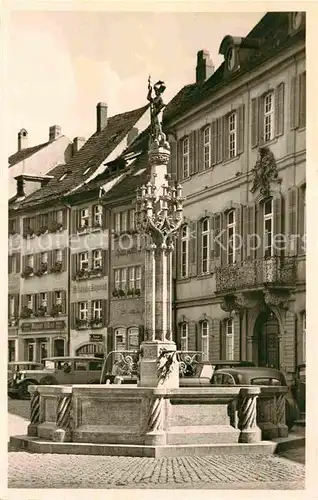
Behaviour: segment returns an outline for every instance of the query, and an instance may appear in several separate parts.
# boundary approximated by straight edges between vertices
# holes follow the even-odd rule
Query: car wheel
[[[28,387],[31,385],[35,385],[31,382],[22,382],[19,387],[19,398],[22,400],[29,400],[31,397],[30,393],[28,391]]]
[[[54,377],[48,375],[48,376],[43,377],[39,382],[39,385],[58,385]]]

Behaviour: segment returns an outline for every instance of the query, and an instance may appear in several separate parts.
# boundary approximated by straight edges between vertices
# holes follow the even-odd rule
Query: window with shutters
[[[128,348],[129,350],[133,350],[138,349],[139,345],[139,328],[137,327],[130,327],[128,330]]]
[[[229,158],[232,158],[236,156],[237,152],[237,119],[236,112],[229,114],[228,119],[229,140]]]
[[[121,280],[120,278],[121,274],[121,270],[120,269],[116,269],[114,272],[114,279],[115,285],[115,289],[118,290],[120,289],[120,284]]]
[[[88,227],[89,225],[89,212],[88,208],[85,208],[80,210],[80,225],[83,229],[83,227]]]
[[[48,215],[47,213],[45,214],[40,214],[39,218],[39,222],[40,228],[48,228]]]
[[[79,254],[79,256],[80,270],[84,269],[82,270],[88,269],[88,252],[83,252]]]
[[[15,297],[13,297],[11,296],[9,300],[9,318],[11,318],[11,319],[15,317]]]
[[[45,291],[44,293],[40,293],[40,307],[44,310],[46,311],[47,309],[47,294]]]
[[[263,236],[263,253],[265,258],[273,257],[273,200],[269,198],[263,205],[263,211],[264,209],[263,216],[264,223]]]
[[[102,206],[100,205],[97,205],[93,206],[93,225],[96,227],[101,227],[102,223]]]
[[[234,360],[234,323],[233,318],[230,318],[225,321],[226,351],[226,359],[229,360]]]
[[[124,328],[119,328],[115,329],[115,350],[120,351],[122,351],[126,350],[126,329]]]
[[[133,209],[131,210],[129,210],[129,228],[130,230],[134,230],[135,228],[135,210]]]
[[[306,362],[306,312],[303,312],[301,316],[302,330],[302,361],[305,362]]]
[[[60,249],[56,249],[55,252],[55,262],[62,262],[62,250]]]
[[[212,127],[208,126],[204,128],[203,133],[203,153],[204,165],[204,169],[208,169],[210,167],[211,163],[211,128]]]
[[[209,272],[210,245],[209,243],[210,241],[209,221],[208,219],[204,219],[201,223],[201,253],[202,251],[201,260],[201,274],[205,274]]]
[[[306,126],[306,74],[305,72],[300,75],[299,76],[299,128],[302,128]]]
[[[181,235],[181,277],[184,278],[188,276],[188,272],[189,250],[189,229],[187,225],[182,226]]]
[[[9,222],[9,234],[13,235],[14,234],[17,232],[17,220],[15,219],[10,219]]]
[[[275,93],[271,92],[264,96],[264,121],[263,126],[264,142],[268,142],[274,138],[274,94]]]
[[[28,294],[27,297],[27,305],[28,309],[33,310],[34,302],[34,298],[32,294]]]
[[[63,211],[61,210],[59,210],[55,212],[56,223],[57,221],[60,224],[64,223],[63,222]]]
[[[126,213],[125,211],[121,213],[121,232],[123,232],[127,231],[127,211]]]
[[[141,266],[136,266],[135,269],[135,289],[140,290],[141,290]]]
[[[93,318],[91,319],[101,319],[102,317],[102,305],[101,300],[95,300],[92,302],[92,306]]]
[[[82,320],[87,320],[88,316],[88,303],[86,302],[79,302],[79,319]]]
[[[189,138],[187,137],[183,139],[182,146],[182,168],[183,178],[187,178],[189,175]]]
[[[97,269],[102,267],[102,252],[99,248],[98,250],[94,250],[93,253],[92,258],[93,256],[93,269]]]
[[[127,268],[122,268],[121,271],[121,284],[120,288],[125,291],[127,287]]]
[[[55,304],[58,305],[62,305],[62,292],[60,291],[56,291],[54,292],[55,296]]]
[[[119,212],[117,213],[115,213],[115,231],[116,233],[120,233],[121,229],[121,213]]]
[[[235,210],[232,210],[228,212],[227,217],[227,263],[232,265],[235,261],[235,229],[236,225],[235,216]]]
[[[47,264],[48,262],[48,253],[46,252],[42,252],[41,255],[41,263],[43,264]]]
[[[187,351],[188,349],[188,324],[186,323],[182,323],[180,329],[180,350],[183,351]]]
[[[135,288],[135,267],[131,267],[128,269],[129,273],[129,289],[132,290]]]
[[[35,267],[34,266],[34,256],[33,254],[29,254],[28,256],[27,254],[27,266],[29,266],[31,268]]]
[[[205,361],[209,359],[209,324],[207,320],[205,320],[201,322],[201,343],[202,357],[202,361]]]

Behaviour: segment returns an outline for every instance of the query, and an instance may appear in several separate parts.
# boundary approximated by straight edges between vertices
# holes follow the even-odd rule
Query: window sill
[[[187,283],[191,282],[191,277],[189,276],[185,277],[181,277],[177,278],[177,282],[180,283]]]
[[[278,137],[274,137],[274,138],[270,140],[265,142],[265,141],[258,145],[258,147],[267,147],[277,143],[280,136]]]
[[[231,158],[229,158],[225,160],[221,163],[219,164],[223,165],[226,165],[234,162],[240,159],[240,156],[243,154],[241,153],[239,154],[238,154]]]
[[[116,297],[112,296],[111,300],[121,301],[121,300],[138,299],[143,298],[143,295],[130,295],[128,296]]]
[[[199,274],[197,275],[197,279],[201,279],[200,280],[204,279],[211,278],[213,273],[209,272],[210,273]]]

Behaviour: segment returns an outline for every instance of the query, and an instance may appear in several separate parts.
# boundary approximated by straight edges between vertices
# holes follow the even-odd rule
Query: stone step
[[[244,455],[248,454],[255,455],[259,455],[274,454],[279,447],[280,450],[288,448],[288,438],[282,438],[271,441],[262,441],[258,443],[210,444],[167,445],[163,446],[130,445],[110,444],[82,443],[63,443],[48,441],[39,438],[26,436],[12,436],[10,439],[10,446],[14,449],[18,449],[32,453],[46,453],[69,454],[121,456],[128,456],[158,458],[163,457],[190,456],[200,456],[229,454]],[[295,446],[297,437],[293,437],[293,446]],[[302,444],[305,438],[301,438]]]

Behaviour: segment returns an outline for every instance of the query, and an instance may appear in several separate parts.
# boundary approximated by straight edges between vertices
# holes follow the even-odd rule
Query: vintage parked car
[[[13,375],[21,370],[27,370],[27,371],[31,370],[35,370],[42,369],[43,367],[44,366],[40,363],[28,361],[17,361],[13,362],[8,362],[7,371],[7,376],[8,380],[13,377]]]
[[[31,385],[48,385],[71,384],[99,384],[103,364],[103,360],[93,356],[77,356],[73,357],[52,357],[43,359],[44,365],[43,369],[29,370],[21,370],[17,372],[15,377],[8,381],[8,394],[10,398],[29,399],[30,395],[27,388]]]
[[[227,368],[241,366],[254,366],[253,362],[245,361],[217,360],[212,361],[206,361],[189,364],[180,374],[179,386],[182,387],[209,386],[214,372],[223,368]]]
[[[304,363],[297,366],[293,384],[291,389],[295,400],[296,400],[300,413],[304,414],[306,405],[305,403],[306,395],[306,364]]]
[[[215,371],[212,377],[211,382],[212,385],[244,385],[273,386],[288,386],[285,377],[282,372],[273,368],[259,367],[241,367],[239,366],[234,368],[223,368]],[[290,388],[289,389],[285,398],[286,404],[285,408],[286,414],[286,424],[290,430],[299,416],[299,413],[297,405]]]

